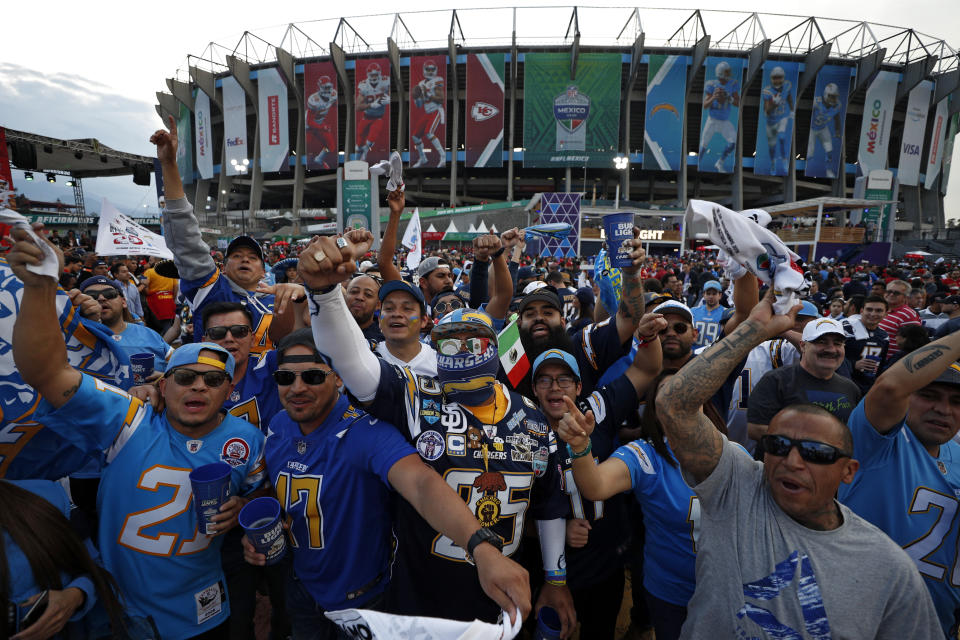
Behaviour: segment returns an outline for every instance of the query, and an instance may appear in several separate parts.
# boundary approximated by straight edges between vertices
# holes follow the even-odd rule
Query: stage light
[[[69,187],[73,187],[77,184],[76,183],[72,178],[70,179],[69,179],[65,182],[65,186]]]
[[[34,177],[32,172],[24,172],[24,177],[25,181],[33,181]]]
[[[55,183],[56,181],[56,174],[52,173],[47,173],[46,176],[47,182],[51,183]]]
[[[80,160],[83,158],[83,152],[81,151],[75,151],[74,155],[75,159]]]

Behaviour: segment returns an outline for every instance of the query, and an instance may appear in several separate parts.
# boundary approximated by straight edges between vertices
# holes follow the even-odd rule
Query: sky
[[[161,123],[154,109],[156,91],[166,91],[165,79],[186,71],[188,54],[201,55],[211,41],[233,48],[247,29],[278,44],[287,23],[309,23],[314,29],[306,29],[319,43],[329,42],[337,22],[336,3],[235,0],[227,4],[204,1],[168,0],[159,10],[148,8],[131,10],[129,2],[106,0],[84,3],[49,0],[41,5],[10,3],[4,9],[5,34],[0,49],[0,126],[61,138],[95,138],[115,149],[152,156],[149,136]],[[960,4],[938,0],[879,0],[869,3],[838,3],[834,0],[808,0],[802,5],[807,15],[911,27],[960,48]],[[155,188],[134,186],[130,176],[84,180],[84,194],[88,210],[98,210],[101,198],[108,197],[121,211],[137,214],[156,212]],[[400,10],[418,42],[445,39],[447,27],[429,27],[415,11],[451,9],[450,1],[421,0],[415,3],[368,0],[351,15],[391,14]],[[797,13],[798,3],[761,3],[742,0],[703,0],[695,9]],[[60,182],[54,186],[42,180],[23,182],[22,173],[15,172],[13,184],[30,198],[73,202],[72,190]],[[466,38],[510,31],[502,12],[478,13],[461,22]],[[684,14],[638,8],[648,37],[679,27]],[[520,35],[563,37],[570,10],[556,9],[557,23],[518,24]],[[609,13],[614,18],[602,25],[581,17],[582,36],[610,27],[626,17],[633,5]],[[947,217],[960,218],[960,180],[955,176],[946,200]],[[707,27],[716,39],[720,24],[707,19]],[[557,6],[553,3],[524,0],[523,6]],[[768,25],[768,37],[775,38],[785,30]],[[512,4],[493,1],[483,7],[508,7]],[[956,144],[954,166],[960,166],[960,146]],[[618,6],[612,1],[577,6]],[[357,18],[350,22],[362,26],[366,21]],[[784,18],[782,25],[800,21]]]

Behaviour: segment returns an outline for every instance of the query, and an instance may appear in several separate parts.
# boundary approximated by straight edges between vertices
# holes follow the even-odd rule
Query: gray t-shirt
[[[844,523],[832,531],[809,530],[792,519],[776,505],[763,476],[763,464],[753,460],[743,449],[725,440],[720,462],[711,475],[693,489],[701,500],[701,525],[696,566],[696,590],[687,607],[688,615],[681,634],[682,639],[724,638],[869,639],[881,638],[929,640],[943,637],[933,604],[916,568],[905,552],[878,529],[838,503]]]

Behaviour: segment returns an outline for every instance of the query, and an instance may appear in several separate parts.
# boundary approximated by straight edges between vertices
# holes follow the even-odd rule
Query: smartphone
[[[44,613],[48,605],[49,592],[45,589],[36,600],[30,605],[27,611],[20,620],[19,629],[24,630],[36,622]]]

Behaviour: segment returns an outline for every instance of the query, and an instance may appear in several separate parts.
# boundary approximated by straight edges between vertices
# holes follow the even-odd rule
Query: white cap
[[[538,280],[528,283],[523,290],[524,295],[529,294],[543,287],[547,286],[547,283],[543,281]]]
[[[841,323],[831,318],[820,318],[807,323],[803,330],[802,336],[802,340],[806,342],[812,342],[827,334],[838,334],[842,336],[846,335]]]
[[[373,262],[367,260],[360,263],[359,268],[360,272],[364,273],[375,266]]]
[[[692,312],[689,307],[681,302],[674,300],[667,300],[654,308],[652,312],[665,315],[668,314],[676,314],[684,316],[689,322],[693,322]]]

